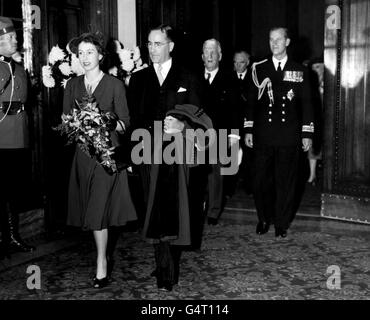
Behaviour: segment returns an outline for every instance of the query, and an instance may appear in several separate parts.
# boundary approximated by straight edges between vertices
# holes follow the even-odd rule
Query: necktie
[[[207,80],[210,85],[211,83],[210,79],[211,77],[211,73],[207,72],[206,75],[206,80]]]
[[[243,74],[239,74],[239,80],[242,81],[243,80],[242,75]]]
[[[277,71],[280,72],[282,71],[281,66],[281,62],[279,62],[278,65]]]
[[[162,72],[162,67],[160,63],[158,66],[157,73],[157,75],[160,85],[162,85],[164,81],[164,80],[161,70]]]

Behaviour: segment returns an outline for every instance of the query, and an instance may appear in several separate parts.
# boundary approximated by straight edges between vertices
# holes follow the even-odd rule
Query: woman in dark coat
[[[97,249],[97,261],[96,276],[93,283],[94,288],[101,288],[108,284],[109,275],[107,271],[109,267],[107,260],[108,226],[124,226],[128,221],[136,220],[136,213],[131,198],[128,183],[128,178],[125,170],[110,174],[95,160],[91,158],[83,152],[79,145],[77,145],[72,165],[69,185],[68,212],[67,224],[80,227],[87,231],[92,229]],[[99,108],[107,114],[108,121],[107,125],[111,130],[111,137],[113,146],[117,145],[119,131],[123,131],[129,126],[129,114],[125,94],[124,84],[119,80],[102,72],[99,65],[103,57],[103,50],[102,41],[94,34],[83,34],[74,41],[77,51],[77,55],[81,64],[85,71],[85,75],[74,78],[68,81],[64,94],[63,109],[64,114],[68,114],[75,106],[75,101],[81,102],[89,91],[95,98]]]
[[[201,129],[206,130],[212,128],[212,123],[209,117],[200,109],[193,105],[176,105],[174,109],[168,111],[164,124],[163,138],[154,140],[154,154],[160,151],[163,156],[161,164],[152,164],[151,168],[148,206],[143,231],[144,237],[154,245],[156,268],[151,274],[157,278],[157,287],[171,292],[173,285],[178,283],[181,247],[191,245],[192,234],[191,225],[191,209],[200,206],[190,202],[189,194],[191,193],[189,182],[190,172],[196,163],[194,139],[186,135],[186,129]],[[174,154],[175,163],[168,164],[171,160],[168,152],[166,160],[166,148],[175,150]],[[169,141],[172,135],[175,141]]]

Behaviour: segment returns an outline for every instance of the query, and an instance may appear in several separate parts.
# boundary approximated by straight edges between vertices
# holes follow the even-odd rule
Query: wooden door
[[[370,2],[361,0],[334,1],[326,0],[325,46],[325,116],[324,189],[321,214],[326,217],[370,224],[370,75]]]

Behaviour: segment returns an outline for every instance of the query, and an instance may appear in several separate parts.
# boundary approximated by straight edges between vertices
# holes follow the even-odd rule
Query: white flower
[[[71,68],[72,72],[76,74],[77,76],[81,75],[85,73],[85,71],[81,65],[79,61],[79,60],[75,54],[72,54],[71,63]]]
[[[132,71],[135,72],[136,72],[140,70],[144,69],[148,67],[148,66],[146,63],[136,68],[134,68],[136,69]]]
[[[52,71],[50,66],[48,65],[46,65],[42,67],[42,76],[45,77],[51,77],[52,75]]]
[[[51,88],[55,86],[55,79],[52,77],[45,76],[42,80],[43,80],[43,84],[46,86],[44,87]]]
[[[143,63],[141,58],[139,58],[135,63],[136,68],[139,68],[142,64]]]
[[[59,65],[59,68],[63,75],[68,76],[72,73],[71,67],[70,66],[68,62],[64,62]]]
[[[122,62],[121,66],[123,70],[124,70],[128,72],[129,72],[133,69],[135,65],[134,66],[134,61],[130,59],[129,60],[123,61]]]
[[[60,49],[58,45],[55,45],[51,50],[49,54],[49,63],[53,64],[58,61],[66,59],[65,58],[65,54],[62,49]]]
[[[122,63],[125,61],[130,60],[131,60],[132,52],[129,50],[125,49],[121,49],[117,51],[117,52]]]
[[[136,46],[133,51],[133,60],[136,61],[139,59],[140,59],[140,50],[138,46]]]
[[[110,69],[109,68],[108,74],[115,76],[117,76],[118,70],[119,69],[115,66],[113,67]]]
[[[70,78],[66,79],[63,79],[61,85],[61,87],[62,85],[65,90],[67,83],[68,82]]]

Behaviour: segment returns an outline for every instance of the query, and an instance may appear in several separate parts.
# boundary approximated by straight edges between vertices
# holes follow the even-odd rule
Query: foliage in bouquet
[[[48,88],[58,87],[62,86],[65,88],[66,84],[69,79],[78,75],[84,74],[84,70],[80,64],[75,54],[71,52],[67,44],[66,50],[62,49],[56,44],[51,50],[48,56],[48,64],[42,67],[42,80],[44,85]]]
[[[125,49],[123,45],[117,40],[114,40],[114,46],[115,52],[119,58],[119,62],[109,70],[109,74],[113,75],[124,81],[127,86],[132,73],[136,72],[149,66],[142,61],[139,47],[136,46],[133,50]]]
[[[91,158],[95,158],[103,167],[110,174],[117,172],[117,168],[116,161],[113,159],[114,151],[110,137],[110,131],[107,126],[107,118],[104,112],[100,110],[92,94],[88,92],[88,95],[83,98],[81,103],[75,101],[76,105],[68,115],[62,114],[62,123],[55,128],[61,135],[67,137],[67,144],[77,142],[82,151]]]

